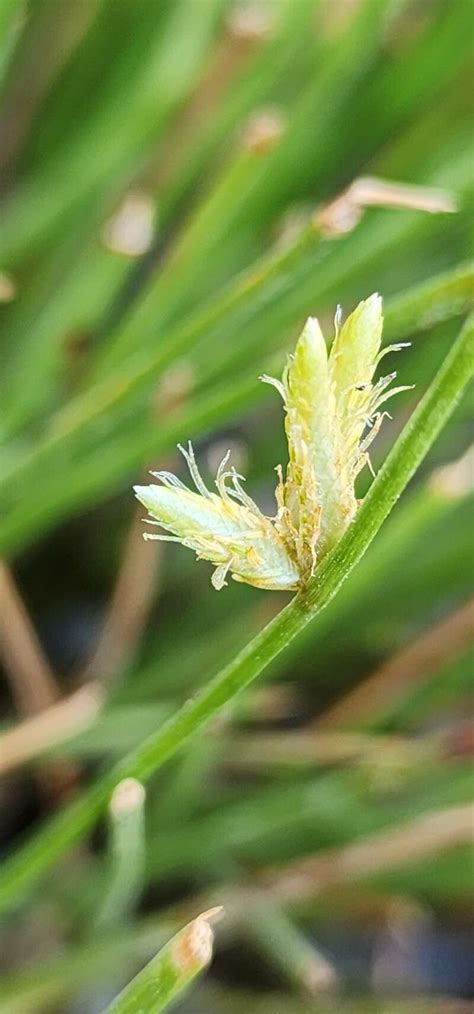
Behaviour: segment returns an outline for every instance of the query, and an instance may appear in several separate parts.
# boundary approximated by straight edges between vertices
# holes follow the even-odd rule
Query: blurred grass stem
[[[242,907],[243,927],[260,952],[286,981],[304,995],[315,996],[334,988],[337,983],[337,974],[333,966],[297,927],[290,916],[277,904],[271,900],[267,894],[261,897],[249,894],[246,906],[243,900]]]
[[[112,928],[130,918],[140,895],[144,878],[145,856],[145,824],[144,819],[145,791],[141,783],[134,779],[124,779],[116,787],[112,795],[109,806],[109,870],[104,899],[99,909],[95,922],[95,929],[103,932],[106,927]]]
[[[10,570],[5,563],[0,562],[0,651],[19,711],[22,716],[34,715],[48,708],[58,699],[60,691],[54,674],[44,653]]]
[[[18,724],[0,735],[0,776],[18,766],[36,758],[40,754],[70,739],[89,727],[94,722],[102,705],[103,695],[101,687],[97,683],[84,686],[72,694],[54,704],[43,712]]]
[[[471,842],[474,817],[474,805],[468,804],[427,814],[341,849],[331,851],[293,862],[284,869],[266,875],[263,879],[271,894],[282,902],[319,895],[323,891],[347,882],[374,878],[385,870],[391,870],[400,865],[413,864],[447,848],[452,848]]]
[[[421,682],[427,680],[444,665],[468,648],[472,641],[474,630],[474,598],[422,632],[420,636],[385,661],[380,668],[359,684],[316,721],[317,728],[341,728],[367,726],[377,722],[377,717],[390,709],[391,705]]]

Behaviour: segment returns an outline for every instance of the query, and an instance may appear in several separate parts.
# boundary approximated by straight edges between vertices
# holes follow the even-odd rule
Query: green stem
[[[288,983],[289,987],[311,996],[315,996],[334,987],[336,983],[335,969],[298,927],[281,906],[266,897],[262,898],[254,897],[248,899],[245,911],[242,915],[243,928],[262,955]]]
[[[133,779],[125,779],[115,788],[109,807],[110,826],[109,833],[109,872],[104,897],[99,907],[95,921],[96,927],[102,931],[108,927],[113,927],[127,920],[133,912],[143,886],[145,861],[145,831],[144,812],[145,792],[140,782]]]
[[[392,450],[369,491],[354,522],[336,547],[323,561],[307,589],[295,597],[225,668],[154,734],[113,768],[81,798],[54,818],[5,864],[0,892],[0,908],[8,908],[24,890],[32,886],[63,852],[88,831],[106,806],[114,786],[126,776],[145,781],[196,732],[247,687],[286,646],[328,603],[365,552],[449,417],[473,370],[474,316],[465,325],[449,354]]]

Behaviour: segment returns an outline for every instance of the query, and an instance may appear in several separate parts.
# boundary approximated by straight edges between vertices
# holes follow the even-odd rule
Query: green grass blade
[[[336,985],[336,974],[334,968],[279,905],[267,898],[263,900],[250,897],[244,913],[244,925],[251,940],[267,962],[287,981],[288,985],[304,995],[317,996]]]
[[[17,39],[23,27],[23,16],[25,12],[25,5],[24,0],[4,0],[0,7],[0,89],[4,80],[8,73],[10,63]]]
[[[130,916],[141,892],[144,873],[145,841],[144,807],[145,799],[145,792],[141,783],[134,779],[125,779],[117,785],[112,796],[109,808],[109,874],[104,897],[97,914],[95,922],[101,930],[106,927],[113,927]]]
[[[205,5],[197,5],[191,0],[177,0],[170,11],[163,29],[160,18],[156,18],[156,4],[149,5],[150,26],[147,55],[133,77],[123,80],[121,93],[109,95],[109,101],[87,118],[73,145],[62,145],[57,157],[39,167],[30,184],[26,180],[5,208],[2,232],[2,266],[10,268],[53,238],[57,230],[80,205],[105,185],[111,189],[127,181],[134,170],[137,162],[157,139],[172,113],[187,94],[199,72],[200,66],[225,0],[208,0]]]
[[[160,951],[130,983],[107,1009],[107,1014],[155,1014],[166,1009],[171,1002],[186,991],[211,960],[213,943],[213,933],[208,920],[212,913],[205,913],[191,922],[166,945]]]

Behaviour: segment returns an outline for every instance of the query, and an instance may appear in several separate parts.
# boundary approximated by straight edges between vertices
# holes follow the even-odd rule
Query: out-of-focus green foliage
[[[273,987],[270,1010],[293,1009],[285,989],[316,992],[345,977],[337,957],[327,979],[301,975],[303,958],[317,962],[318,942],[364,925],[373,935],[400,910],[461,925],[471,878],[462,820],[472,792],[466,717],[473,679],[466,605],[472,586],[472,466],[467,457],[471,403],[465,392],[426,459],[437,425],[415,455],[416,431],[406,446],[421,470],[376,539],[325,610],[310,622],[290,619],[300,635],[267,668],[264,686],[248,688],[214,725],[199,733],[159,772],[157,756],[167,757],[165,721],[176,721],[171,754],[184,739],[187,698],[231,662],[287,601],[286,596],[233,585],[218,594],[210,587],[209,568],[179,546],[142,550],[131,489],[149,467],[175,468],[175,444],[193,438],[204,472],[213,473],[228,446],[264,512],[273,514],[271,468],[286,461],[280,404],[257,375],[279,371],[307,315],[319,315],[329,335],[337,303],[346,311],[375,290],[384,296],[385,342],[412,341],[396,361],[400,383],[416,385],[395,401],[372,453],[376,473],[455,342],[473,300],[472,219],[472,0],[255,0],[235,3],[230,0],[5,0],[0,6],[0,327],[2,335],[0,446],[0,551],[19,579],[34,624],[54,666],[58,694],[65,697],[84,681],[101,688],[100,704],[69,723],[60,711],[42,738],[28,726],[17,750],[10,744],[27,712],[17,711],[24,628],[6,639],[0,772],[5,779],[5,894],[13,911],[1,922],[1,1012],[103,1009],[168,938],[204,908],[230,900],[216,939],[222,955],[193,996],[208,1012],[265,1007],[261,976]],[[428,188],[457,210],[433,213],[408,207],[362,207],[344,229],[328,228],[321,211],[362,175]],[[308,883],[304,895],[256,899],[255,926],[245,895],[310,855],[330,864],[356,846],[375,850],[374,872]],[[89,826],[104,810],[116,780],[128,774],[148,777],[144,824]],[[402,830],[439,813],[440,846],[418,855]],[[390,506],[391,468],[382,474],[365,516],[374,533]],[[341,579],[372,538],[357,522],[337,571]],[[250,647],[254,676],[275,653],[262,640]],[[404,843],[399,854],[377,865],[383,832]],[[42,881],[41,890],[22,891],[73,842],[78,842]],[[438,389],[443,422],[452,409],[456,383]],[[49,826],[48,811],[62,808],[68,791],[79,798]],[[401,479],[400,443],[394,491],[401,493],[410,471]],[[16,861],[25,829],[35,835]],[[371,482],[368,472],[358,479],[361,497]],[[94,655],[102,615],[108,618],[101,642]],[[135,869],[122,893],[128,861]],[[344,722],[336,709],[347,698]],[[290,639],[280,619],[281,644]],[[375,984],[367,972],[363,992]]]

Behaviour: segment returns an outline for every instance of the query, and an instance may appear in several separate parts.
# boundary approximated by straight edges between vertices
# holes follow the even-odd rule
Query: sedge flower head
[[[404,346],[392,345],[380,352],[383,320],[381,299],[376,293],[360,304],[341,326],[339,310],[336,316],[336,334],[329,354],[318,320],[309,317],[280,381],[267,376],[260,378],[276,387],[283,398],[289,459],[285,475],[278,465],[277,513],[271,518],[264,515],[242,487],[243,478],[228,466],[229,453],[220,464],[215,481],[216,492],[208,490],[198,470],[191,445],[182,450],[197,491],[188,489],[174,474],[164,471],[152,473],[160,483],[135,487],[135,493],[154,523],[170,534],[145,534],[145,538],[176,541],[193,550],[199,559],[207,559],[216,566],[211,580],[216,589],[223,587],[229,572],[235,580],[269,590],[295,590],[306,585],[323,556],[339,541],[356,513],[358,503],[354,489],[356,477],[369,460],[369,448],[380,427],[385,413],[379,410],[389,397],[406,387],[390,387],[395,373],[373,380],[381,357]]]
[[[218,591],[226,582],[227,573],[231,571],[234,579],[258,587],[272,590],[297,588],[299,583],[298,570],[272,520],[263,514],[241,485],[242,477],[233,468],[227,469],[229,452],[219,466],[215,482],[217,492],[210,491],[206,486],[197,468],[191,443],[187,449],[179,448],[186,459],[196,490],[190,490],[172,473],[161,471],[152,474],[161,481],[159,485],[135,486],[135,493],[156,523],[173,535],[145,534],[145,538],[177,541],[194,550],[198,558],[208,560],[216,566],[212,576],[212,584]]]

